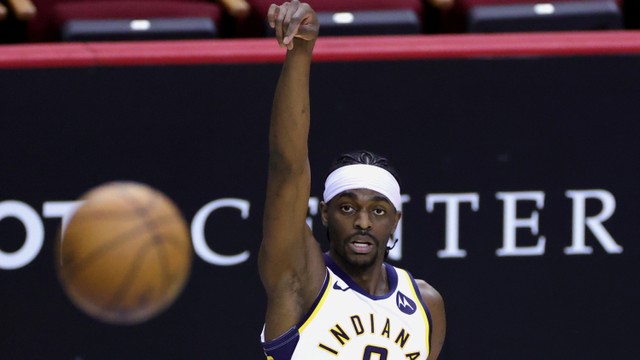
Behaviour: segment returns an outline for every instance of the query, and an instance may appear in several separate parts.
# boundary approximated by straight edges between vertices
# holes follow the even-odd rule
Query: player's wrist
[[[288,53],[298,53],[311,55],[313,51],[315,45],[316,39],[308,40],[298,38],[294,38],[292,41],[293,45],[292,49],[288,50]]]

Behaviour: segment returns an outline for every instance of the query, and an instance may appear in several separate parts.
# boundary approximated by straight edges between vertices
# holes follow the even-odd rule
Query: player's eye
[[[348,204],[344,204],[340,206],[340,210],[344,213],[351,213],[355,211],[354,207],[352,205]]]
[[[381,216],[385,214],[386,214],[386,210],[381,208],[375,208],[373,211],[374,215]]]

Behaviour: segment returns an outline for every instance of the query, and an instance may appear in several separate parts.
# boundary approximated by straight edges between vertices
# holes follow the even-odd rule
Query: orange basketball
[[[103,321],[116,324],[136,324],[149,319],[170,306],[181,292],[189,276],[193,252],[187,226],[177,207],[163,194],[143,184],[128,182],[114,182],[97,187],[82,197],[83,202],[70,220],[58,245],[56,262],[58,275],[67,294],[76,306],[91,316]]]

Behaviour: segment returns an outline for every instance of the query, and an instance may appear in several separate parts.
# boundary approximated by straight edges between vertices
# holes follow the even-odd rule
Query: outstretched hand
[[[294,38],[309,41],[316,41],[319,31],[319,23],[315,11],[306,3],[302,3],[298,0],[294,0],[290,2],[286,2],[279,6],[274,4],[271,5],[268,12],[268,21],[270,26],[275,29],[276,39],[281,47],[285,47],[290,50],[294,47]]]

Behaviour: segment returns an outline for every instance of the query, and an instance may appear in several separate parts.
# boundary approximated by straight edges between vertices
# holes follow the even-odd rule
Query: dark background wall
[[[312,126],[309,149],[315,178],[311,196],[321,196],[323,178],[331,160],[342,151],[365,148],[387,155],[399,170],[404,193],[411,198],[404,206],[402,248],[394,262],[434,285],[445,296],[449,330],[441,359],[632,359],[637,324],[640,320],[634,308],[640,298],[638,287],[638,185],[637,100],[640,93],[640,56],[621,53],[608,55],[471,57],[342,61],[319,61],[312,69]],[[55,67],[0,69],[0,201],[19,200],[33,209],[44,225],[43,248],[23,268],[0,270],[0,357],[11,359],[216,358],[261,359],[259,339],[265,305],[256,265],[266,171],[266,135],[272,95],[280,64],[252,63],[221,64]],[[250,202],[249,218],[243,220],[236,209],[216,210],[205,224],[206,245],[218,254],[233,255],[249,251],[248,260],[232,266],[219,266],[196,256],[188,286],[170,309],[144,324],[125,327],[98,323],[72,306],[55,277],[53,258],[58,219],[45,216],[46,203],[74,200],[91,187],[113,180],[136,180],[160,189],[178,204],[188,221],[211,201],[232,197]],[[564,249],[577,246],[573,241],[574,200],[568,191],[596,190],[615,199],[615,210],[601,224],[622,252],[609,252],[591,228],[585,226],[585,245],[593,248],[592,254],[568,255]],[[505,246],[505,196],[536,196],[542,203],[520,199],[514,216],[522,220],[538,215],[537,232],[525,225],[514,230],[518,247],[535,246],[545,236],[544,253],[525,256],[498,256],[497,251]],[[467,202],[459,205],[458,240],[465,257],[438,257],[438,252],[445,249],[446,209],[442,202],[427,210],[427,197],[436,194],[469,194],[477,200],[476,210]],[[25,226],[13,216],[0,218],[0,251],[12,255],[24,246]],[[591,194],[584,204],[586,218],[603,213],[603,200]],[[312,216],[315,233],[325,239],[319,218]]]

